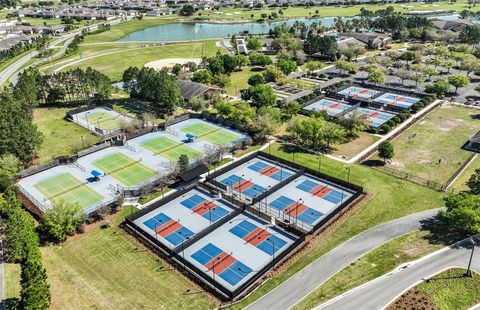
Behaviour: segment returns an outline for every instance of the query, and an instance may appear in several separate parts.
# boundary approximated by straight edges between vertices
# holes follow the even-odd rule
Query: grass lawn
[[[412,127],[407,130],[393,141],[395,154],[393,158],[393,163],[388,166],[413,174],[420,177],[442,183],[447,181],[464,161],[469,157],[471,153],[462,149],[463,145],[478,129],[480,113],[474,109],[470,109],[457,106],[442,106],[437,109],[418,122]],[[415,134],[417,135],[412,139],[408,138]]]
[[[145,17],[141,20],[133,20],[121,23],[111,26],[111,30],[97,34],[91,35],[86,36],[84,43],[99,43],[116,41],[124,37],[130,33],[141,30],[151,27],[175,22],[175,16],[171,15],[173,16],[159,18],[149,17]]]
[[[72,122],[65,120],[64,118],[68,109],[64,108],[39,108],[33,110],[33,119],[38,128],[44,134],[44,141],[39,150],[38,151],[39,161],[42,163],[50,160],[55,157],[62,156],[68,156],[73,154],[75,150],[82,147],[81,137],[83,136],[86,147],[91,144],[95,143],[99,140],[95,135],[86,129]]]
[[[143,205],[169,192],[174,189],[170,187],[163,187],[163,189],[162,190],[158,189],[155,191],[147,195],[146,197],[140,198],[138,202]]]
[[[422,2],[417,3],[395,4],[384,4],[372,5],[368,4],[354,5],[347,5],[311,7],[294,7],[282,8],[284,18],[307,17],[316,15],[318,9],[320,17],[351,16],[359,14],[362,7],[374,11],[384,9],[388,6],[393,6],[397,12],[407,12],[411,10],[429,10],[444,9],[460,11],[464,9],[470,9],[467,0],[462,0],[455,3],[444,1],[429,4],[425,4]],[[256,9],[252,10],[239,8],[224,8],[219,11],[225,14],[221,14],[215,13],[218,11],[201,11],[201,18],[223,19],[244,18],[251,18],[251,14],[254,14],[254,18],[255,20],[259,19],[262,13],[270,14],[273,12],[278,12],[280,8],[270,8]],[[475,7],[471,10],[478,11],[479,7]],[[196,13],[194,17],[198,17]]]
[[[339,272],[310,294],[306,298],[296,305],[293,309],[310,309],[349,290],[361,285],[382,275],[392,270],[402,264],[419,258],[435,251],[443,247],[443,244],[433,244],[428,242],[428,231],[415,231],[392,240],[384,244],[373,250],[349,265]]]
[[[457,190],[467,190],[469,189],[466,183],[468,181],[475,171],[475,170],[480,168],[480,157],[476,157],[470,164],[460,175],[454,183],[453,183],[452,187]]]
[[[230,158],[224,158],[219,162],[208,166],[209,170],[212,170],[224,165],[232,161],[232,159]]]
[[[188,288],[193,292],[198,292],[198,289],[182,276],[162,263],[149,251],[145,249],[117,226],[125,216],[131,214],[131,209],[127,208],[111,220],[112,227],[103,229],[95,228],[82,235],[78,235],[62,244],[42,247],[44,265],[46,267],[52,295],[52,309],[160,309],[212,309],[214,305],[211,300],[201,293],[184,294]]]
[[[357,138],[344,144],[336,145],[334,147],[333,155],[340,157],[352,158],[360,152],[380,139],[379,137],[365,132],[360,132]]]
[[[263,70],[261,67],[249,67],[251,66],[243,68],[243,70],[232,73],[230,77],[231,83],[226,89],[226,92],[231,95],[240,96],[240,90],[245,89],[249,87],[248,83],[248,79],[254,74],[261,74]]]
[[[201,58],[204,56],[214,56],[218,49],[215,45],[215,40],[208,40],[210,41],[194,42],[169,46],[147,47],[129,50],[119,50],[112,54],[97,57],[84,60],[66,67],[62,70],[68,70],[77,67],[84,69],[91,67],[96,69],[107,75],[113,80],[117,80],[121,79],[123,73],[128,67],[133,66],[140,67],[151,61],[169,58]]]
[[[263,145],[264,144],[258,144],[260,145],[255,145],[248,147],[245,149],[240,149],[235,151],[234,156],[234,157],[238,158],[252,152],[259,150]],[[267,151],[268,153],[268,149],[264,151]]]
[[[468,309],[480,302],[480,275],[475,273],[473,278],[465,277],[466,270],[461,268],[455,268],[444,271],[419,284],[415,287],[406,292],[387,308],[388,310],[397,309],[410,309],[421,304],[426,306],[425,309],[460,310]]]
[[[14,304],[19,300],[20,294],[20,273],[21,269],[19,264],[3,263],[4,273],[4,291],[5,309],[15,309]]]
[[[343,221],[333,228],[325,235],[315,241],[315,245],[308,249],[303,257],[289,265],[283,273],[274,277],[264,285],[258,289],[242,302],[230,308],[240,309],[257,299],[321,256],[341,243],[369,228],[384,222],[416,212],[443,206],[442,200],[445,195],[407,181],[399,179],[370,168],[359,165],[351,165],[351,181],[364,187],[370,195],[369,199],[359,208]],[[322,172],[344,179],[348,178],[346,166],[338,161],[323,157],[322,164]],[[295,162],[317,170],[316,155],[302,152],[296,148]],[[293,158],[293,148],[286,145],[275,143],[271,149],[273,155],[289,160]]]

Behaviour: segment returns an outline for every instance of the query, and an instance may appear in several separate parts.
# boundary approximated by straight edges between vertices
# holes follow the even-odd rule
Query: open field
[[[240,96],[240,90],[245,89],[249,87],[248,83],[248,79],[254,74],[262,74],[263,69],[259,67],[249,67],[244,68],[240,71],[233,72],[230,77],[231,83],[226,89],[226,91],[229,95]]]
[[[68,156],[73,154],[75,149],[82,147],[81,137],[83,136],[85,147],[98,141],[98,139],[93,133],[82,127],[66,120],[64,118],[68,109],[64,108],[38,108],[33,111],[34,122],[38,127],[38,129],[44,134],[44,142],[38,151],[39,161],[44,162],[48,161],[55,157],[62,156]]]
[[[341,157],[351,158],[360,152],[380,139],[379,137],[365,132],[360,132],[357,138],[351,141],[339,145],[335,145],[334,148],[333,155]]]
[[[310,309],[349,290],[361,285],[378,277],[392,270],[402,264],[419,258],[435,251],[446,245],[439,244],[433,244],[428,241],[429,231],[415,231],[390,241],[373,250],[349,265],[339,272],[310,294],[293,308],[294,310],[305,309]]]
[[[393,162],[387,166],[430,180],[442,183],[447,181],[464,161],[469,157],[471,153],[462,149],[463,144],[477,131],[479,122],[478,118],[480,114],[477,110],[448,105],[440,107],[415,124],[415,125],[407,130],[393,141],[395,154],[393,158]]]
[[[470,164],[459,176],[455,182],[453,183],[452,187],[458,190],[467,190],[469,189],[466,183],[468,181],[475,171],[475,170],[480,168],[480,157],[476,157]]]
[[[229,308],[240,309],[257,299],[327,252],[350,238],[367,229],[384,222],[413,213],[443,206],[443,194],[409,182],[360,165],[351,165],[351,182],[364,186],[370,197],[360,208],[352,212],[350,216],[333,228],[324,236],[316,240],[313,246],[307,250],[303,258],[291,264],[283,273],[274,277],[242,302]],[[270,147],[273,155],[289,160],[293,159],[293,150],[296,150],[295,157],[295,162],[316,170],[318,166],[316,155],[302,152],[297,148],[293,148],[286,145],[275,143]],[[343,179],[347,179],[347,170],[345,165],[337,161],[327,158],[322,159],[322,172]],[[410,194],[405,196],[406,191]]]
[[[91,67],[96,69],[107,75],[113,80],[117,80],[121,79],[123,73],[128,67],[133,66],[140,67],[149,62],[160,59],[173,58],[200,58],[204,56],[214,56],[218,49],[215,45],[215,41],[211,40],[207,41],[177,44],[170,46],[161,46],[138,48],[130,50],[116,50],[110,54],[82,60],[71,65],[64,67],[63,70],[68,70],[76,67],[84,69]]]
[[[480,302],[480,275],[475,273],[472,278],[463,276],[467,270],[460,268],[453,268],[440,273],[432,277],[406,292],[387,308],[388,310],[399,309],[410,309],[413,305],[415,308],[420,304],[425,305],[424,309],[460,310],[468,309]]]
[[[20,275],[21,269],[19,264],[3,263],[4,273],[4,291],[5,309],[14,309],[14,305],[18,300],[20,296]]]
[[[130,214],[132,210],[128,208],[112,218],[112,227],[104,229],[97,227],[82,235],[78,235],[59,246],[55,245],[43,247],[42,251],[52,294],[52,309],[90,309],[94,308],[109,309],[158,309],[160,305],[166,309],[210,309],[214,307],[213,303],[186,279],[160,261],[149,251],[142,247],[122,230],[117,227],[126,215]],[[191,293],[183,294],[189,289]]]

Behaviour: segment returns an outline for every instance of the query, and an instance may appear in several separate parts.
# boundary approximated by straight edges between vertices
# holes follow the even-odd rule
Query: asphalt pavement
[[[245,308],[250,310],[257,309],[261,310],[268,309],[276,309],[274,310],[288,309],[297,303],[335,274],[354,261],[375,248],[397,237],[418,229],[422,228],[422,222],[431,218],[437,214],[439,209],[433,209],[411,215],[388,222],[372,228],[356,236],[340,245],[318,259],[300,271],[280,285],[247,307]]]
[[[469,239],[459,244],[448,247],[443,250],[414,262],[410,265],[396,270],[352,290],[315,308],[315,310],[323,309],[348,310],[346,309],[370,310],[383,309],[392,302],[405,291],[423,280],[451,267],[467,267],[471,253],[472,246]],[[472,265],[472,269],[477,272],[480,271],[480,257],[478,254],[473,256]],[[477,248],[480,244],[477,240],[476,244]]]

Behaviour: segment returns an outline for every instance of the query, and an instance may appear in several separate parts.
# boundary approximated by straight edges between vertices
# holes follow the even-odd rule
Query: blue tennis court
[[[188,229],[181,224],[162,213],[161,213],[147,220],[143,224],[152,230],[156,233],[157,237],[160,236],[165,239],[173,245],[177,245],[193,235],[193,232]]]
[[[201,264],[210,271],[224,280],[232,286],[236,286],[239,282],[250,274],[253,270],[246,265],[239,261],[233,256],[223,251],[212,243],[209,243],[191,255],[192,258]]]
[[[375,90],[359,87],[354,86],[350,86],[338,92],[338,94],[344,97],[348,98],[353,97],[357,97],[366,99],[370,99],[380,94],[380,92]]]
[[[324,111],[330,116],[334,117],[350,108],[351,106],[347,104],[339,102],[334,100],[323,98],[303,108],[304,110],[313,111]]]
[[[273,255],[287,244],[287,242],[280,238],[274,235],[268,231],[256,225],[248,220],[244,220],[229,230],[233,234],[238,237],[242,239],[246,242],[258,248],[269,255]]]
[[[263,193],[266,189],[261,186],[234,174],[220,181],[223,184],[235,191],[242,193],[242,194],[251,198],[255,197]]]
[[[395,114],[390,113],[382,111],[375,110],[361,107],[355,110],[355,111],[360,114],[366,116],[369,126],[371,126],[375,128],[379,128],[380,127],[385,123],[387,122],[395,116]]]
[[[180,202],[180,204],[198,214],[207,219],[213,223],[224,217],[230,213],[230,212],[220,206],[209,200],[197,194],[196,194]]]
[[[281,181],[291,176],[293,174],[291,173],[283,170],[281,166],[279,167],[269,164],[263,161],[256,161],[256,162],[249,166],[247,167],[250,169],[262,175],[264,175],[274,179],[278,181]]]
[[[296,201],[285,196],[280,196],[274,200],[270,204],[270,206],[282,212],[284,216],[288,217],[289,219],[293,217],[303,222],[313,225],[321,218],[324,214],[309,207],[304,204],[303,201]]]
[[[396,94],[390,93],[385,93],[374,100],[374,102],[382,104],[384,106],[388,106],[397,107],[403,109],[408,109],[414,104],[420,100],[421,99],[410,97],[404,96]]]

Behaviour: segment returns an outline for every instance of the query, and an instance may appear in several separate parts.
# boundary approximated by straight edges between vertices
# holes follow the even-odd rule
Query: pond
[[[314,18],[310,19],[306,18],[292,19],[286,21],[282,21],[269,23],[256,23],[230,24],[193,23],[178,23],[155,26],[131,33],[118,41],[122,42],[141,41],[181,41],[198,40],[227,37],[231,35],[246,31],[252,34],[263,34],[267,33],[277,25],[284,23],[291,25],[298,21],[302,22],[309,25],[315,22],[327,27],[333,26],[336,17],[325,17],[323,18]],[[456,15],[450,15],[446,16],[435,16],[444,19],[454,19],[459,17]],[[341,17],[345,20],[351,19],[354,17]]]

